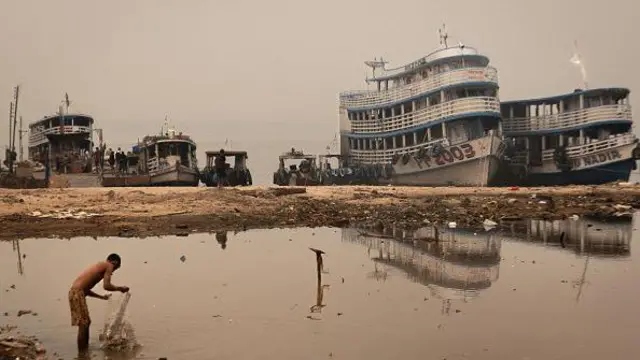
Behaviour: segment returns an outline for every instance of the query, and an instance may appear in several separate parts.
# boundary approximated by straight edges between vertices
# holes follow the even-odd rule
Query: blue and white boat
[[[497,172],[504,147],[500,132],[501,128],[497,70],[489,65],[489,58],[481,54],[475,49],[461,44],[451,47],[447,46],[446,35],[441,37],[442,48],[409,64],[393,69],[387,69],[385,60],[364,62],[372,69],[372,76],[366,79],[367,84],[376,84],[374,89],[340,93],[340,154],[361,166],[371,166],[380,170],[380,182],[402,185],[465,185],[486,186]]]
[[[528,100],[502,102],[501,107],[503,119],[503,130],[508,147],[509,167],[515,177],[508,181],[513,184],[531,186],[546,186],[575,184],[592,185],[618,181],[628,181],[631,172],[636,166],[636,161],[640,156],[638,140],[632,130],[633,123],[628,88],[599,88],[598,89],[578,90],[564,95]]]

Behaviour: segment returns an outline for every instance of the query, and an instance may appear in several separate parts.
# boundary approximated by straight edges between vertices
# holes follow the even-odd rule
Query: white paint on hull
[[[445,148],[446,156],[432,157],[427,156],[424,160],[419,160],[411,156],[405,165],[401,158],[394,166],[394,173],[391,179],[391,183],[397,185],[437,186],[444,185],[487,186],[498,171],[502,149],[502,140],[496,136],[491,135],[467,142],[450,146]]]
[[[615,147],[609,148],[604,150],[590,153],[583,155],[570,157],[569,159],[572,164],[572,171],[584,170],[598,167],[622,161],[631,159],[633,158],[632,153],[637,144],[631,143]],[[549,159],[544,161],[543,159],[542,166],[531,166],[528,173],[535,174],[542,174],[561,173],[553,159]]]
[[[197,173],[190,169],[182,167],[179,172],[176,168],[171,169],[167,169],[157,173],[151,174],[151,184],[178,183],[190,183],[197,184],[199,180]]]

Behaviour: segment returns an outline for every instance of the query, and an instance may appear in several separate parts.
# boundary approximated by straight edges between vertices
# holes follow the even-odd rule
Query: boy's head
[[[117,270],[121,265],[121,259],[119,255],[114,253],[112,253],[107,257],[107,261],[113,264],[114,266],[114,270]]]

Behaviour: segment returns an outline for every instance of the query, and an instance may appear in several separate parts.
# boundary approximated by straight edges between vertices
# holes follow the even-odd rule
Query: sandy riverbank
[[[577,215],[603,218],[627,216],[633,207],[640,207],[640,186],[612,185],[608,186],[547,188],[471,188],[449,187],[436,188],[396,187],[317,187],[297,188],[258,187],[217,189],[213,188],[109,188],[0,190],[0,238],[5,239],[31,237],[70,236],[150,236],[187,233],[196,231],[237,230],[252,228],[294,226],[345,226],[368,223],[415,228],[429,223],[443,225],[454,220],[460,227],[480,227],[486,218],[497,222],[522,217],[554,219]]]

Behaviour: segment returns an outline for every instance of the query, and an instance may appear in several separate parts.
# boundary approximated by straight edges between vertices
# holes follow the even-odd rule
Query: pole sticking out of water
[[[312,248],[308,248],[316,254],[317,272],[317,284],[316,301],[315,305],[311,306],[310,311],[313,313],[317,312],[321,312],[321,310],[324,305],[322,305],[324,287],[322,283],[323,262],[322,255],[325,254],[322,250]]]

